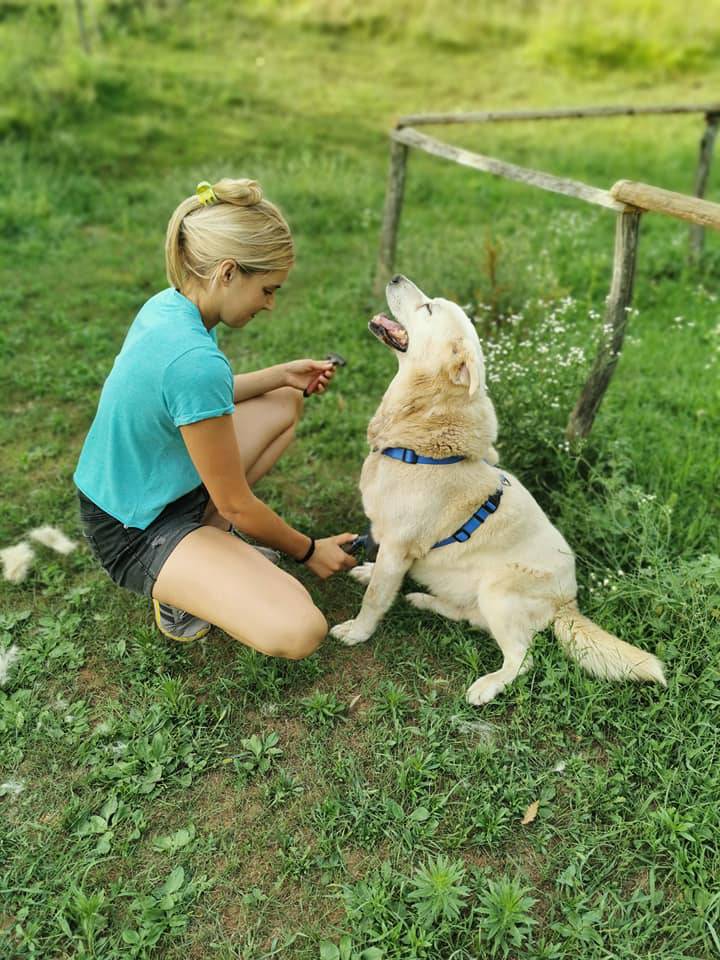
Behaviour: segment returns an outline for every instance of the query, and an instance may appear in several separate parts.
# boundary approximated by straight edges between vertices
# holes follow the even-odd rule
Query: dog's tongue
[[[383,328],[392,335],[399,336],[403,336],[406,332],[404,328],[398,323],[391,319],[385,313],[378,313],[373,317],[371,322],[375,325]]]

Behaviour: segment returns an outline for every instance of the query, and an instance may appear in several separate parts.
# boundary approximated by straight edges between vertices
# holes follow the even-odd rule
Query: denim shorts
[[[178,543],[189,533],[202,526],[210,495],[202,484],[166,506],[160,514],[144,529],[129,527],[108,514],[79,491],[80,517],[83,533],[94,556],[115,583],[133,592],[150,597],[156,580],[163,565]]]

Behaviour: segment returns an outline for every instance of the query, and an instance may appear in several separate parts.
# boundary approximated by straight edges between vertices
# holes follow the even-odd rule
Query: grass
[[[145,602],[116,590],[83,548],[64,558],[43,551],[24,584],[0,586],[0,651],[16,643],[21,655],[0,695],[0,950],[7,957],[318,958],[707,958],[720,952],[717,831],[720,610],[718,538],[718,237],[709,235],[702,267],[686,266],[686,230],[676,221],[644,218],[630,337],[588,443],[568,451],[563,426],[589,363],[611,269],[613,220],[610,214],[412,155],[397,265],[427,290],[471,305],[479,319],[501,431],[501,460],[525,481],[577,551],[581,605],[595,620],[667,660],[667,691],[592,681],[563,658],[548,634],[538,637],[534,669],[481,712],[466,706],[462,691],[500,659],[489,638],[397,602],[369,644],[348,650],[330,642],[306,662],[266,660],[217,633],[191,648],[169,646],[156,635]],[[366,425],[393,370],[393,361],[365,332],[387,170],[387,129],[395,115],[423,110],[621,102],[712,101],[718,87],[717,28],[706,7],[601,4],[563,34],[572,6],[562,2],[463,5],[449,18],[438,4],[398,6],[320,2],[233,5],[96,3],[92,57],[81,56],[70,5],[0,3],[2,161],[6,186],[0,199],[1,380],[0,545],[16,543],[31,527],[50,522],[79,537],[71,475],[103,381],[137,307],[164,283],[161,249],[166,217],[197,181],[231,173],[255,175],[287,213],[297,238],[299,262],[274,314],[222,343],[236,370],[339,349],[349,360],[326,399],[308,404],[298,442],[258,492],[292,524],[324,534],[363,525],[357,485]],[[624,177],[690,191],[701,125],[697,116],[564,122],[446,131],[456,143],[602,186]],[[362,590],[351,581],[305,581],[331,622],[344,620],[358,608]]]

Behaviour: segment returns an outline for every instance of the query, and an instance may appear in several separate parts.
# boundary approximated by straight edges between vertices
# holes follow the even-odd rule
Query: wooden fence
[[[427,114],[401,117],[391,134],[390,163],[379,255],[374,286],[374,294],[379,297],[393,272],[409,150],[414,148],[473,169],[567,196],[611,210],[616,214],[615,246],[612,278],[596,355],[590,374],[569,417],[566,433],[569,439],[587,436],[617,364],[625,335],[632,295],[641,215],[648,210],[690,221],[690,258],[696,261],[701,257],[705,227],[720,229],[720,205],[702,199],[707,184],[714,144],[720,120],[720,103],[702,105],[663,105],[643,107],[620,106],[464,113],[460,114]],[[452,145],[414,129],[421,125],[546,120],[566,118],[592,118],[628,115],[701,113],[705,115],[705,128],[701,141],[695,181],[695,196],[676,193],[646,184],[620,180],[609,190],[513,164]]]

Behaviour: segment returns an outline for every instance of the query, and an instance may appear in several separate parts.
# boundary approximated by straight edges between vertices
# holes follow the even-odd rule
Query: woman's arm
[[[234,402],[238,403],[266,393],[277,388],[287,385],[286,374],[283,365],[276,365],[271,367],[234,376]]]
[[[226,415],[179,427],[191,458],[219,513],[238,529],[265,544],[280,550],[298,561],[307,553],[312,539],[290,526],[252,492],[247,480],[239,449],[231,415]],[[320,576],[326,577],[342,569],[348,569],[355,565],[355,560],[340,549],[339,544],[350,541],[355,537],[352,533],[317,541],[315,553],[307,565]]]
[[[216,507],[221,515],[240,530],[271,546],[275,547],[292,557],[301,558],[310,546],[310,538],[293,529],[254,495],[247,481],[231,416],[226,415],[180,427],[182,436],[192,460]]]
[[[328,361],[316,361],[309,359],[303,359],[262,369],[258,371],[236,375],[234,379],[234,402],[238,403],[266,393],[279,387],[290,386],[300,390],[308,389],[312,393],[323,393],[333,376],[334,370],[333,364]]]

